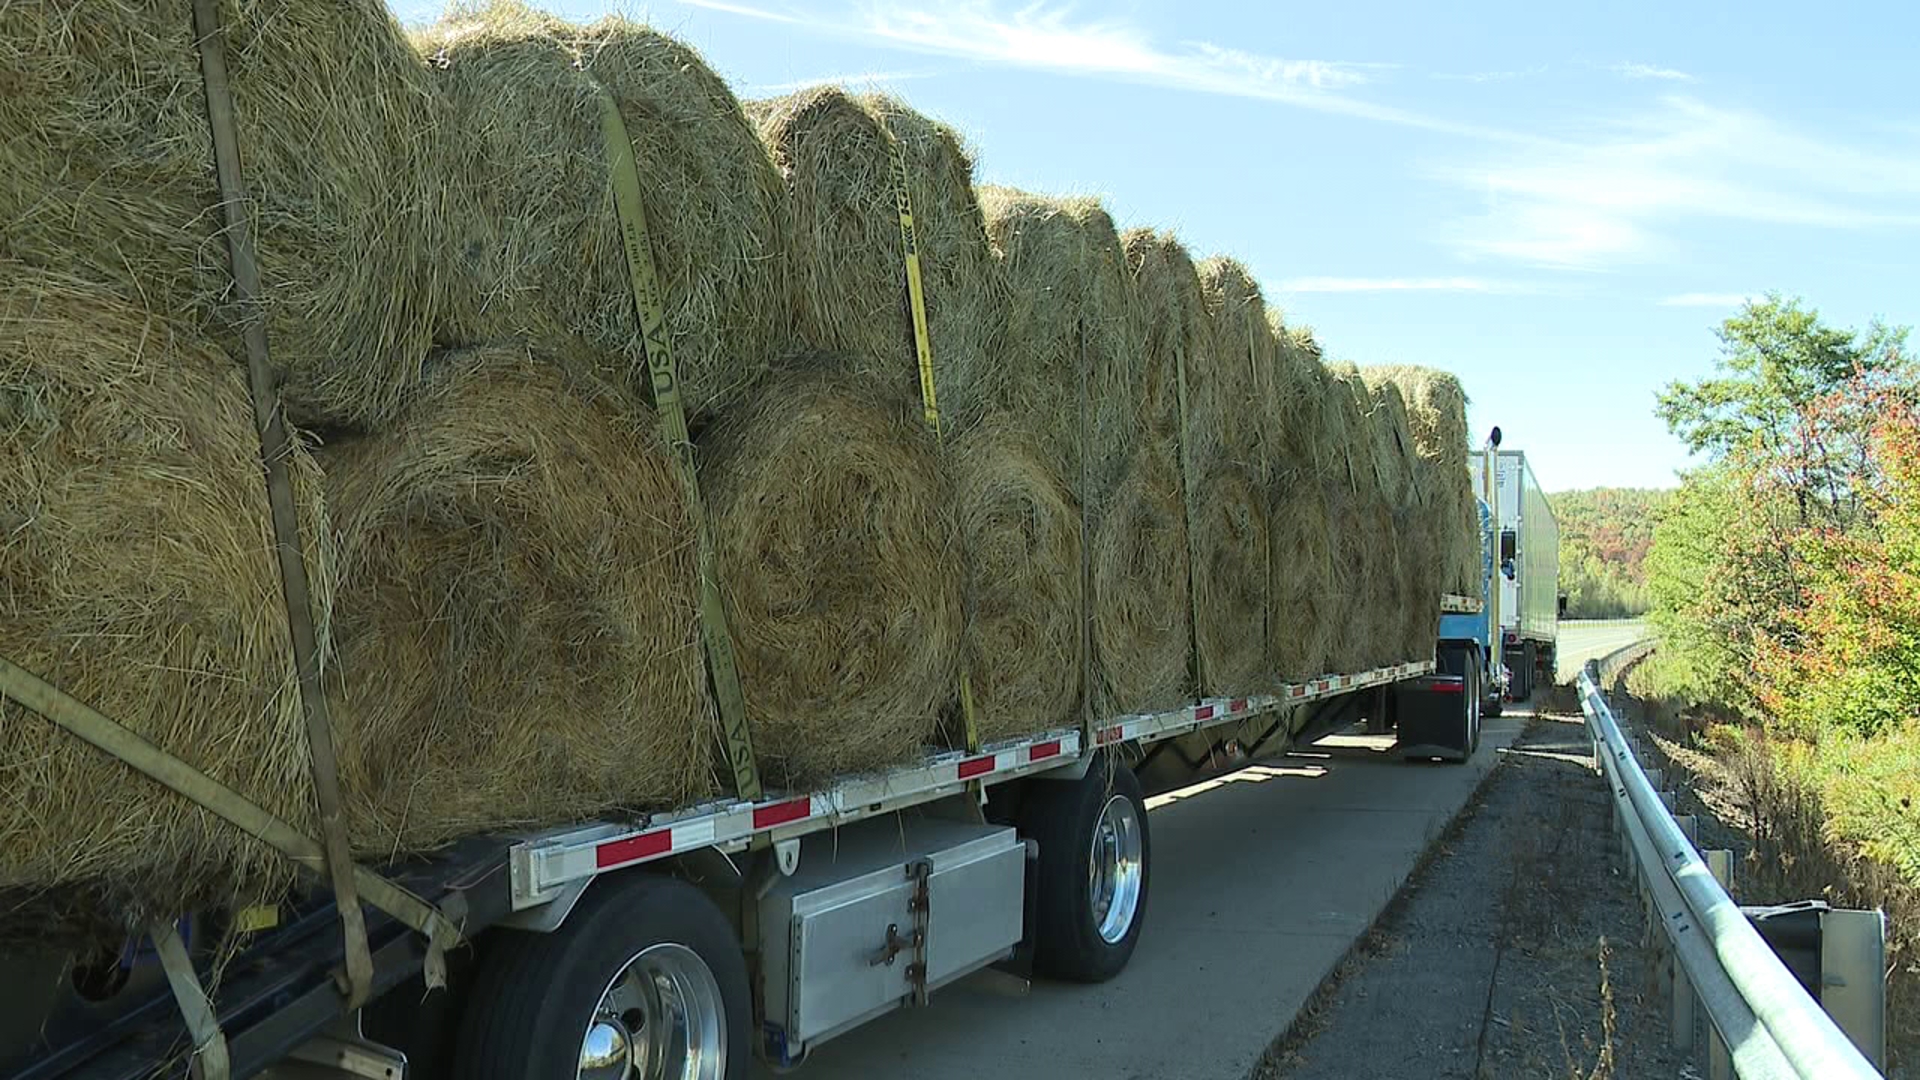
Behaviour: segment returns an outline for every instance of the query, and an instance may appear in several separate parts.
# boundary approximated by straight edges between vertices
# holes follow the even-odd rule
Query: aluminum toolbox
[[[1027,846],[1011,828],[905,816],[806,837],[796,874],[776,880],[761,902],[762,964],[767,1023],[783,1030],[787,1045],[798,1048],[830,1037],[1008,955],[1022,937]]]

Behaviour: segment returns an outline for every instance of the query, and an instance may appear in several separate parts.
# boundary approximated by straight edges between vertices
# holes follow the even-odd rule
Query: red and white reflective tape
[[[1053,732],[1014,742],[977,755],[941,754],[920,764],[882,774],[851,778],[826,791],[754,804],[736,803],[713,806],[638,830],[603,823],[518,844],[511,860],[515,909],[530,907],[554,898],[565,885],[597,874],[718,845],[742,844],[761,833],[791,837],[953,794],[972,780],[991,782],[1044,771],[1078,758],[1082,750],[1080,732]],[[1169,712],[1122,717],[1094,732],[1095,747],[1125,742],[1150,742],[1241,719],[1279,706],[1363,686],[1377,685],[1432,670],[1432,663],[1411,663],[1353,675],[1328,676],[1283,687],[1278,696],[1208,700]]]

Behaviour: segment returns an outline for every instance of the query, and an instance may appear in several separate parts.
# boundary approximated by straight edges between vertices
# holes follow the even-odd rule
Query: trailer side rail
[[[1127,744],[1143,745],[1250,718],[1309,701],[1404,680],[1433,670],[1433,661],[1419,661],[1285,685],[1272,695],[1208,699],[1171,711],[1122,717],[1095,728],[1091,747],[1086,747],[1079,729],[1056,730],[995,744],[976,754],[953,752],[935,755],[918,764],[883,773],[849,779],[823,791],[753,803],[737,801],[713,803],[670,815],[655,816],[643,825],[605,823],[571,828],[518,842],[510,851],[511,893],[514,910],[527,910],[561,897],[568,888],[597,875],[711,847],[741,850],[760,833],[781,841],[957,794],[975,780],[990,785],[1065,767],[1092,749]]]

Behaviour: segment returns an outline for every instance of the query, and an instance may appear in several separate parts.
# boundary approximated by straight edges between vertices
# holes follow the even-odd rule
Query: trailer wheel
[[[546,934],[501,930],[487,944],[460,1029],[455,1075],[468,1080],[738,1080],[748,1075],[752,1018],[745,960],[728,921],[702,892],[683,882],[647,874],[633,874],[596,884],[559,930]]]
[[[1148,893],[1151,845],[1144,795],[1131,769],[1103,757],[1094,761],[1085,776],[1075,781],[1039,781],[1032,784],[1021,811],[1021,833],[1038,841],[1036,920],[1034,931],[1034,965],[1040,973],[1056,978],[1089,983],[1109,980],[1125,967],[1141,933]]]

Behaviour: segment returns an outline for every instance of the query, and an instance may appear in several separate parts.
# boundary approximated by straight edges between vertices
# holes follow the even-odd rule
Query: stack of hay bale
[[[1324,404],[1331,386],[1317,341],[1307,327],[1286,327],[1277,308],[1267,309],[1277,349],[1265,410],[1275,449],[1268,462],[1270,616],[1268,622],[1268,657],[1273,675],[1282,682],[1297,682],[1326,672],[1341,625],[1335,586],[1333,535],[1324,481],[1331,457],[1340,452],[1329,443]]]
[[[1048,464],[1086,514],[1093,709],[1104,716],[1174,707],[1188,696],[1188,625],[1187,540],[1174,447],[1166,434],[1170,423],[1167,373],[1145,349],[1143,324],[1133,305],[1121,243],[1107,212],[1092,199],[1056,199],[989,187],[981,193],[988,229],[1001,260],[1011,299],[1005,342],[1006,410],[1021,428],[1038,434]]]
[[[1277,449],[1269,410],[1277,347],[1258,286],[1240,262],[1215,256],[1200,264],[1197,275],[1207,327],[1203,346],[1187,363],[1187,416],[1183,425],[1188,488],[1194,528],[1194,628],[1203,694],[1242,695],[1270,688],[1277,681],[1269,662],[1268,631],[1271,581],[1269,488]]]
[[[1389,585],[1380,601],[1389,617],[1382,625],[1380,663],[1399,663],[1432,657],[1436,641],[1440,591],[1437,559],[1428,546],[1431,537],[1423,522],[1419,464],[1404,401],[1394,382],[1376,377],[1370,368],[1360,370],[1361,383],[1371,399],[1373,437],[1377,446],[1376,459],[1392,552],[1386,555]]]
[[[721,752],[700,624],[694,509],[653,393],[610,176],[602,110],[617,109],[631,139],[671,345],[755,748],[774,787],[806,787],[959,743],[963,680],[984,741],[1047,730],[1431,654],[1436,593],[1478,591],[1460,388],[1438,372],[1328,369],[1310,332],[1285,325],[1238,262],[1193,259],[1166,233],[1119,233],[1098,202],[974,188],[970,156],[954,132],[889,98],[818,89],[745,108],[690,48],[620,18],[578,27],[502,0],[406,37],[377,0],[319,4],[222,4],[275,366],[301,439],[291,460],[353,844],[368,857],[428,848],[462,835],[691,802],[717,792]],[[77,21],[51,0],[1,7],[0,293],[0,651],[308,831],[313,792],[218,218],[194,37],[186,12],[133,6]],[[246,903],[285,887],[288,871],[234,831],[9,703],[0,702],[0,891],[86,885],[79,917],[135,918],[203,904]],[[939,426],[928,423],[895,199],[902,174],[915,212]]]
[[[1423,505],[1418,518],[1422,532],[1419,544],[1431,554],[1441,593],[1476,598],[1483,588],[1483,553],[1479,533],[1477,501],[1468,468],[1469,438],[1466,423],[1467,396],[1455,375],[1429,368],[1397,365],[1367,368],[1368,378],[1389,382],[1398,388],[1404,400],[1418,457],[1416,486]]]

